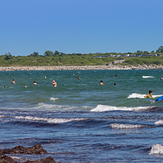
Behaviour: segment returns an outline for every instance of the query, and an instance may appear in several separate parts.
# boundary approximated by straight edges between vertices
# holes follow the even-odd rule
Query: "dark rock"
[[[47,154],[47,151],[42,148],[41,144],[38,144],[32,147],[28,147],[28,148],[21,146],[16,146],[15,148],[9,149],[0,150],[0,154]]]
[[[54,159],[50,156],[51,157],[44,158],[34,161],[28,161],[24,163],[56,163]]]
[[[11,158],[5,155],[0,155],[0,163],[18,163],[16,162]]]

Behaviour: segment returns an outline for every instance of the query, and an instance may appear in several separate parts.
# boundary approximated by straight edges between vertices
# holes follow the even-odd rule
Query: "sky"
[[[17,55],[26,56],[36,52],[43,56],[45,51],[49,50],[53,52],[57,51],[68,54],[75,53],[80,53],[84,54],[100,52],[103,53],[109,53],[114,52],[119,53],[136,52],[137,50],[144,51],[156,51],[161,46],[163,46],[163,11],[162,13],[163,0],[0,0],[0,55],[3,55],[9,52],[16,57]]]

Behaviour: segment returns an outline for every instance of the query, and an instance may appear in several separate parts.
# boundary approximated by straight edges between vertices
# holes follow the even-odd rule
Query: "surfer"
[[[57,87],[57,84],[54,79],[52,82],[53,87]]]
[[[11,84],[15,84],[15,79],[13,79],[13,82],[12,80]]]
[[[144,98],[153,98],[154,99],[152,95],[153,92],[150,90],[149,89],[149,94],[145,95]]]
[[[105,85],[101,79],[100,81],[100,85]]]

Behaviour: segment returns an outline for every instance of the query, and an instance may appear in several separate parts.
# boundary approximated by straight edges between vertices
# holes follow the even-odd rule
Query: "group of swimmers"
[[[153,98],[154,100],[154,97],[152,95],[153,92],[150,90],[149,89],[149,94],[145,95],[144,98]],[[100,81],[100,85],[105,85],[101,79]],[[80,80],[81,78],[78,76],[77,78]],[[116,75],[113,77],[117,77],[117,75]],[[116,83],[113,84],[116,86]],[[162,79],[163,81],[163,78]]]
[[[144,98],[153,98],[154,99],[152,95],[153,92],[150,90],[149,89],[149,94],[145,95]],[[52,80],[52,83],[53,87],[57,87],[57,82],[54,80]],[[100,85],[105,85],[101,79],[100,81]],[[15,84],[15,79],[13,79],[11,83],[11,84]],[[33,84],[36,85],[37,85],[36,81],[34,81]],[[80,80],[82,79],[78,76],[76,77]],[[8,87],[6,85],[3,87]],[[113,84],[116,86],[116,83]],[[28,86],[24,86],[25,88]],[[114,76],[117,77],[117,75]],[[46,76],[43,77],[46,78]]]
[[[52,80],[52,83],[53,87],[57,87],[57,82],[54,80]],[[11,83],[11,84],[15,84],[15,79],[13,79]],[[37,85],[36,81],[34,81],[33,84],[36,85]],[[24,87],[26,88],[28,86],[25,85]],[[7,87],[5,84],[4,87]],[[46,78],[46,76],[43,77]]]
[[[101,79],[100,81],[100,85],[105,85]],[[76,77],[80,80],[82,79],[78,76]],[[113,84],[116,86],[116,83]],[[117,77],[117,75],[114,76]]]

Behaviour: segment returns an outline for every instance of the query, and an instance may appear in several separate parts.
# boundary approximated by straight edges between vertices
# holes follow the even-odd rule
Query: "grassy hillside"
[[[130,65],[136,65],[141,64],[139,65],[148,64],[146,65],[152,64],[163,65],[163,54],[159,55],[161,56],[156,56],[128,57],[122,55],[121,57],[116,57],[120,55],[118,54],[117,54],[112,57],[108,54],[71,54],[53,55],[45,56],[41,55],[33,56],[32,55],[26,56],[12,56],[11,54],[7,54],[5,55],[1,55],[0,58],[0,66],[25,66],[70,66],[74,66],[93,65],[105,65],[109,63],[111,63],[116,60],[123,59],[126,61],[121,64]]]

